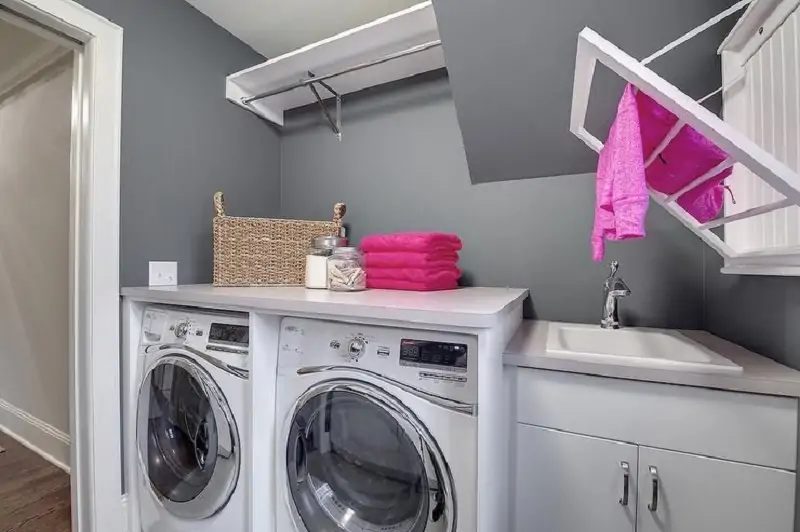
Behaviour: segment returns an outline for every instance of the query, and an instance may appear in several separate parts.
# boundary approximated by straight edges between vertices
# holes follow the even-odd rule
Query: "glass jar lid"
[[[341,254],[342,255],[355,254],[359,253],[358,248],[349,246],[339,246],[334,249],[334,254],[337,255]]]
[[[335,236],[322,236],[320,237],[316,237],[311,240],[311,247],[318,249],[332,249],[341,247],[346,246],[348,242],[347,238]]]

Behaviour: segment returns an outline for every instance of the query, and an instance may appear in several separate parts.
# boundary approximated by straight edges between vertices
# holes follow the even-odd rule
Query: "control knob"
[[[186,337],[188,333],[189,329],[189,322],[182,322],[176,325],[174,333],[176,337],[182,339]]]
[[[356,336],[349,342],[348,347],[348,354],[351,360],[356,361],[363,355],[366,347],[367,341],[363,336]]]

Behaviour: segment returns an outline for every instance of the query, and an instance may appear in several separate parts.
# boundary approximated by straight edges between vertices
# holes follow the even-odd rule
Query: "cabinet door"
[[[518,429],[515,507],[515,532],[633,532],[635,526],[637,462],[637,446],[519,424]],[[628,466],[628,489],[625,501],[625,471],[623,464]]]
[[[786,471],[643,447],[639,449],[639,500],[637,532],[689,532],[712,531],[737,532],[792,532],[794,524],[795,492],[795,474]]]

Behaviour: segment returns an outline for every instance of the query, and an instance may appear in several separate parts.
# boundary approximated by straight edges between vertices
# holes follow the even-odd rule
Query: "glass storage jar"
[[[360,291],[366,289],[366,274],[363,263],[363,257],[356,247],[340,247],[333,250],[333,254],[327,259],[328,285],[328,289],[334,291]]]
[[[305,284],[306,288],[317,289],[327,289],[327,259],[332,255],[334,248],[347,245],[347,239],[342,237],[325,236],[312,239],[311,244],[306,256]]]

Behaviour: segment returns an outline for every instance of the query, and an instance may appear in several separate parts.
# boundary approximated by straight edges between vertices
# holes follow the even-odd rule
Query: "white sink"
[[[637,367],[693,372],[733,374],[742,372],[743,368],[676,331],[642,328],[625,328],[617,330],[602,329],[598,326],[550,323],[546,348],[548,355],[558,358]]]

